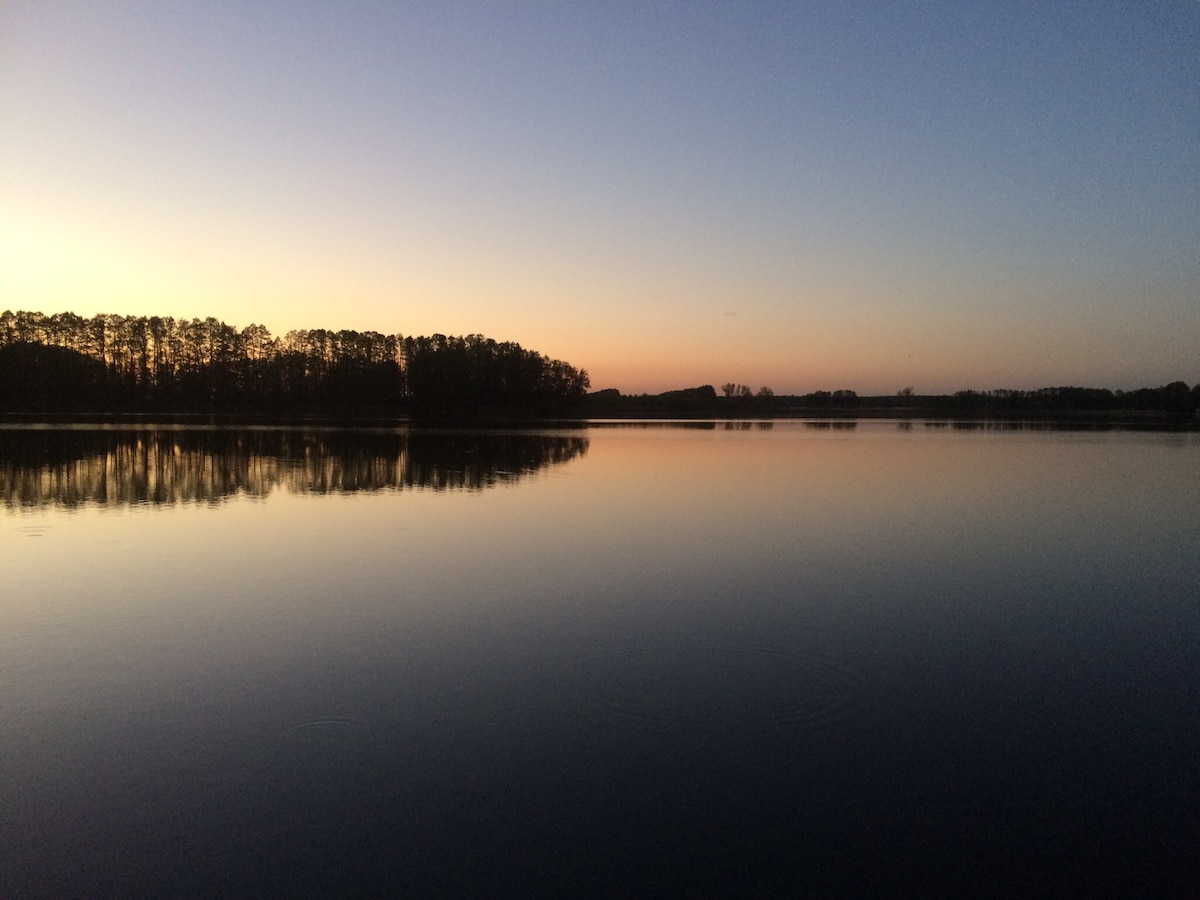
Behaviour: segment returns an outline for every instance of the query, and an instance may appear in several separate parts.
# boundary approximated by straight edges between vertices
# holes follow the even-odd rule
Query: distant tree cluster
[[[657,394],[623,395],[615,388],[605,389],[588,394],[583,408],[588,416],[598,418],[626,416],[649,417],[693,417],[699,415],[711,415],[718,399],[715,388],[710,384],[695,387],[675,390]]]
[[[841,389],[833,392],[819,390],[807,394],[788,397],[780,397],[779,401],[808,406],[836,406],[843,407],[856,405],[858,397],[854,390]],[[753,397],[768,404],[777,397],[776,392],[769,386],[762,386],[756,393],[748,385],[730,382],[721,386],[725,399],[748,400]]]
[[[1125,391],[1072,387],[1050,387],[1033,390],[962,391],[945,395],[919,395],[910,386],[890,395],[860,396],[851,389],[819,390],[804,394],[778,395],[766,387],[753,394],[747,386],[731,382],[721,386],[721,397],[711,385],[659,394],[626,396],[613,388],[589,394],[584,408],[595,417],[641,416],[736,417],[806,416],[816,414],[846,415],[863,413],[876,415],[892,413],[909,416],[915,413],[976,419],[1025,417],[1040,418],[1065,413],[1075,417],[1093,414],[1169,419],[1177,423],[1200,421],[1200,384],[1190,388],[1181,380],[1159,387]]]
[[[753,392],[751,388],[744,384],[734,383],[730,382],[722,385],[722,389],[723,395],[727,398],[748,398],[753,396]]]
[[[1004,389],[985,391],[964,390],[953,394],[953,406],[959,410],[997,412],[1028,410],[1133,411],[1151,411],[1181,413],[1191,412],[1200,407],[1200,383],[1191,388],[1182,380],[1155,388],[1144,388],[1127,392],[1104,389],[1076,387],[1050,387],[1027,391]]]
[[[841,409],[854,407],[858,405],[859,399],[855,391],[848,389],[840,389],[832,392],[820,390],[797,396],[795,399],[796,403],[804,407],[817,408],[837,408]]]
[[[214,409],[348,411],[394,413],[404,408],[432,415],[450,415],[508,408],[542,411],[580,400],[588,391],[588,373],[509,342],[501,343],[478,335],[416,337],[344,330],[296,330],[276,339],[263,325],[252,324],[241,330],[215,319],[97,315],[87,319],[71,313],[5,312],[0,317],[0,410],[181,411]]]

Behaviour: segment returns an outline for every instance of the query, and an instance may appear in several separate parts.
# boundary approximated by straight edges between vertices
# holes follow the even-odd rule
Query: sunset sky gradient
[[[864,394],[1073,384],[1124,389],[1200,379],[1200,3],[524,3],[80,2],[6,0],[0,7],[0,309],[216,317],[239,327],[356,329],[408,334],[481,334],[522,344],[590,371],[593,387],[636,393],[734,381],[790,393],[849,388]]]

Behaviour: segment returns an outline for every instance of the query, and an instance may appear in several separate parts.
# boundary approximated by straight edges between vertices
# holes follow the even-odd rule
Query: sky
[[[514,342],[589,371],[593,388],[638,393],[733,381],[786,393],[849,389],[865,394],[1078,385],[1125,390],[1200,377],[1200,3],[674,2],[81,2],[6,0],[0,4],[0,309],[218,318],[238,327],[349,329],[411,335],[475,333]]]

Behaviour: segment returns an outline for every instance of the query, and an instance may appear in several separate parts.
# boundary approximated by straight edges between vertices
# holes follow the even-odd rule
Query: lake
[[[692,897],[765,896],[1186,896],[1200,894],[1200,433],[889,421],[619,423],[527,430],[0,426],[0,893],[7,897],[133,896]]]

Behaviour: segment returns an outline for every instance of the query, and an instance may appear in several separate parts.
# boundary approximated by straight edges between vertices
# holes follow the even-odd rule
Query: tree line
[[[100,314],[87,318],[68,312],[46,315],[39,312],[5,311],[0,317],[0,410],[15,411],[315,411],[454,416],[509,412],[545,413],[578,402],[590,387],[587,372],[510,342],[499,342],[483,336],[406,336],[344,330],[294,330],[279,338],[257,323],[240,329],[211,317],[203,319]]]
[[[1050,387],[1033,390],[1019,390],[1001,389],[986,391],[958,391],[951,397],[954,408],[970,411],[999,412],[1030,410],[1050,410],[1065,409],[1102,412],[1109,411],[1153,411],[1173,413],[1194,412],[1200,405],[1200,383],[1190,388],[1184,381],[1177,381],[1154,388],[1143,388],[1127,391],[1069,386]]]
[[[1060,414],[1164,418],[1176,422],[1194,421],[1200,406],[1200,384],[1190,387],[1181,380],[1157,387],[1126,391],[1067,386],[1022,390],[961,391],[943,395],[923,395],[908,387],[892,395],[862,396],[850,389],[818,390],[803,394],[778,394],[767,386],[754,393],[747,385],[731,382],[722,385],[720,394],[710,385],[655,394],[623,395],[613,388],[588,394],[585,410],[594,417],[612,418],[621,416],[756,417],[826,415],[886,415],[909,416],[916,414],[971,418],[1029,416],[1037,418]]]

